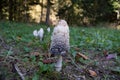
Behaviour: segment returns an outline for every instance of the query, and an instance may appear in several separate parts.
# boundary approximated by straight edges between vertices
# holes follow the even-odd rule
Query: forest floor
[[[56,57],[49,57],[49,52],[50,39],[53,27],[49,27],[51,28],[51,33],[47,32],[47,26],[38,24],[33,24],[9,22],[0,22],[0,80],[52,80],[120,80],[120,30],[108,28],[104,28],[103,26],[97,27],[91,27],[87,28],[83,27],[70,27],[70,42],[71,48],[69,54],[63,58],[63,66],[61,71],[57,73],[54,69],[54,64],[56,61]],[[35,29],[40,30],[38,29],[43,28],[45,32],[43,41],[42,42],[37,38],[33,36],[33,32]]]

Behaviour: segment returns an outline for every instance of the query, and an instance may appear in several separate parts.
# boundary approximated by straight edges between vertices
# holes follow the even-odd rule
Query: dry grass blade
[[[3,40],[1,36],[0,37],[0,47],[3,43]]]
[[[5,62],[6,60],[13,52],[12,51],[12,47],[10,47],[9,51],[8,51],[6,56],[4,60]]]
[[[20,76],[22,80],[25,80],[25,78],[23,74],[21,72],[17,65],[18,64],[14,64],[14,66],[17,72]]]
[[[77,52],[77,56],[79,56],[83,58],[83,59],[87,59],[89,58],[85,55],[79,52],[78,54]]]
[[[40,53],[38,52],[31,52],[30,55],[35,56],[40,56]]]
[[[79,66],[78,66],[70,55],[69,56],[70,60],[71,58],[71,63],[77,68],[80,70],[81,70]]]

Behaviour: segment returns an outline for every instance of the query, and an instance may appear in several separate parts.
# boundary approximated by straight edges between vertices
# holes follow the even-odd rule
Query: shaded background
[[[114,22],[118,24],[119,24],[120,17],[119,12],[120,14],[120,0],[0,0],[0,20],[6,20],[20,22],[28,22],[41,23],[45,23],[49,25],[54,25],[59,19],[63,19],[67,20],[67,22],[71,25],[83,25],[87,26],[90,25],[94,25],[101,22]]]

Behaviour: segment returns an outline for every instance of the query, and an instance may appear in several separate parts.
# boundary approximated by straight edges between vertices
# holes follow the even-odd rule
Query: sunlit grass
[[[119,43],[120,39],[120,30],[105,28],[101,27],[103,28],[98,27],[100,28],[71,28],[71,44],[72,46],[76,46],[82,49],[84,48],[85,49],[92,49],[107,50],[116,50],[120,48],[120,41]]]
[[[81,27],[83,28],[75,27],[70,27],[70,42],[71,46],[76,46],[80,48],[88,49],[92,49],[113,50],[119,49],[120,45],[120,30],[104,28],[102,27],[104,26],[101,26],[102,28],[98,27],[100,28],[87,28]],[[40,44],[39,39],[36,39],[33,35],[33,30],[37,29],[38,31],[41,27],[44,28],[45,32],[44,40],[43,44],[44,43],[48,41],[50,42],[50,37],[51,33],[49,34],[48,35],[46,28],[47,30],[47,26],[38,24],[26,24],[22,23],[8,22],[1,22],[0,24],[1,30],[0,32],[1,36],[5,38],[8,43],[13,42],[11,41],[15,41],[18,45],[18,43],[30,43],[34,42],[35,45],[37,42],[38,46]]]
[[[27,24],[23,23],[7,22],[1,22],[0,25],[0,29],[1,29],[0,33],[1,35],[5,40],[7,44],[11,44],[14,43],[14,46],[17,47],[18,47],[26,51],[28,50],[29,52],[33,50],[35,48],[40,47],[45,51],[47,52],[49,49],[51,35],[53,27],[51,27],[51,31],[49,34],[47,31],[47,27],[46,25],[36,24]],[[120,30],[108,28],[103,27],[103,26],[95,28],[95,27],[86,28],[79,26],[81,27],[70,27],[70,39],[71,51],[73,47],[76,47],[80,49],[90,50],[105,50],[116,51],[120,52]],[[38,29],[43,28],[45,31],[44,39],[43,42],[40,42],[39,39],[34,37],[33,34],[33,30],[36,30],[34,29],[40,30]]]

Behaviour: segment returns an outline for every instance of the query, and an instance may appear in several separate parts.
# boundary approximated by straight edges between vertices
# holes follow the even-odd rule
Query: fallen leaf
[[[71,60],[69,59],[65,59],[64,62],[67,63],[71,63]]]
[[[105,58],[108,59],[112,59],[117,57],[117,55],[115,54],[110,54]]]
[[[90,76],[95,77],[97,76],[97,73],[96,72],[92,70],[88,70],[90,74]]]
[[[17,40],[21,40],[22,38],[19,36],[17,36]]]
[[[44,56],[42,57],[48,58],[52,55],[50,53],[46,53],[41,55]]]
[[[103,53],[106,57],[108,55],[108,51],[106,50],[104,50]]]
[[[87,59],[89,58],[85,55],[81,53],[77,53],[77,55],[75,56],[82,57],[83,59]]]
[[[51,59],[45,59],[42,61],[44,64],[48,64],[56,62],[55,60]]]
[[[41,54],[38,52],[31,52],[30,55],[35,56],[39,56]]]

